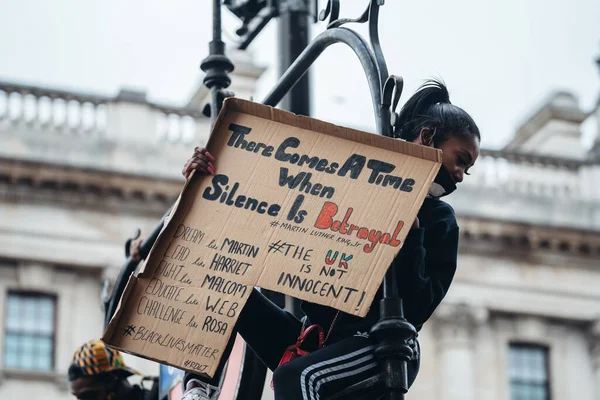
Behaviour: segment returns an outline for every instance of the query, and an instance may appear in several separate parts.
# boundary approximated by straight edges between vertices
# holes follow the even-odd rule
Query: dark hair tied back
[[[448,90],[444,83],[436,80],[427,80],[403,107],[396,121],[395,136],[411,142],[417,139],[423,128],[431,129],[435,134],[433,138],[434,146],[437,147],[451,136],[468,137],[475,137],[480,141],[480,132],[472,117],[460,107],[451,104]]]

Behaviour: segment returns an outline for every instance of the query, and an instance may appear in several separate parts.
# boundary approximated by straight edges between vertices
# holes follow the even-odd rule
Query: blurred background
[[[420,335],[423,359],[419,377],[408,399],[600,400],[600,4],[597,0],[411,1],[388,0],[382,9],[379,24],[380,37],[390,73],[404,77],[404,101],[426,78],[441,77],[449,87],[452,102],[469,111],[482,131],[482,156],[459,190],[449,198],[459,217],[461,244],[458,274],[446,299]],[[102,289],[106,281],[110,288],[124,261],[124,243],[138,228],[149,233],[182,189],[181,168],[195,146],[206,144],[211,121],[201,113],[210,96],[198,64],[208,55],[212,10],[210,0],[158,1],[0,0],[0,398],[71,399],[66,374],[74,349],[87,340],[101,336],[103,330]],[[374,121],[370,96],[362,68],[349,48],[333,45],[318,59],[310,73],[310,116],[373,133]],[[269,24],[247,50],[234,50],[239,19],[223,9],[223,40],[229,43],[227,53],[235,65],[230,88],[237,96],[261,101],[281,73],[282,28],[277,20]],[[341,16],[358,17],[368,2],[361,0],[343,0]],[[149,374],[159,375],[158,364],[127,356],[128,363]],[[312,37],[325,30],[325,23],[311,24]],[[356,30],[367,35],[367,26],[357,25]],[[273,398],[268,388],[262,398]]]

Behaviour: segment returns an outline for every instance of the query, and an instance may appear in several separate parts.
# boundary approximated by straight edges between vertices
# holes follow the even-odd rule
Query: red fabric
[[[294,345],[289,346],[285,351],[280,361],[279,366],[284,364],[295,359],[306,355],[311,352],[301,349],[301,348],[308,336],[314,332],[318,333],[318,349],[322,348],[324,343],[324,331],[320,325],[315,324],[310,326],[301,333],[297,341]],[[271,384],[271,388],[274,388],[272,380]]]

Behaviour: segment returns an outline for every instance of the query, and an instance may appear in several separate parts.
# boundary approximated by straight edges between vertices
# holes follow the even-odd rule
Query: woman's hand
[[[135,261],[139,261],[140,259],[140,252],[139,254],[140,247],[143,241],[143,238],[138,238],[138,239],[130,243],[130,255],[131,259]]]
[[[182,171],[183,176],[187,179],[193,170],[198,170],[203,173],[208,174],[215,175],[215,168],[213,163],[216,159],[204,148],[196,147],[192,156],[186,163]]]

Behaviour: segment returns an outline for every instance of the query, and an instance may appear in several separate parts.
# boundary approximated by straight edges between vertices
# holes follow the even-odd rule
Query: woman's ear
[[[433,145],[433,139],[435,135],[435,131],[430,128],[422,128],[416,141],[414,141],[418,144],[425,146],[432,147]]]

